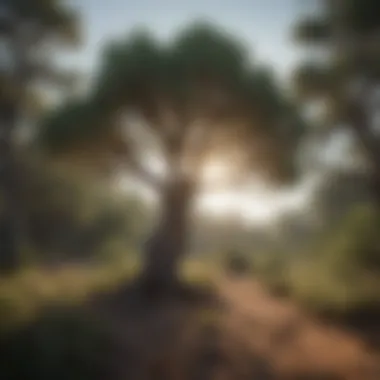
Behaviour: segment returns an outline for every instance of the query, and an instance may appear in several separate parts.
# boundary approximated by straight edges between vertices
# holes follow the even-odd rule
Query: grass
[[[60,307],[80,305],[88,298],[99,293],[111,291],[135,276],[139,269],[139,263],[136,258],[123,260],[119,258],[104,264],[81,266],[64,266],[58,269],[45,269],[37,267],[31,267],[21,270],[11,278],[0,279],[0,332],[15,328],[29,323],[38,317],[39,313],[47,307]],[[329,312],[342,314],[379,304],[380,298],[380,281],[378,277],[354,270],[343,275],[322,261],[306,262],[282,263],[278,265],[261,263],[252,265],[255,271],[252,275],[268,286],[275,296],[290,297],[312,312],[319,313]],[[220,263],[191,258],[183,263],[180,275],[186,283],[206,289],[211,289],[214,281],[220,271]]]
[[[4,330],[0,337],[1,342],[6,348],[0,357],[0,365],[2,376],[8,380],[36,379],[41,380],[93,380],[115,377],[106,371],[113,367],[114,353],[114,332],[107,329],[112,327],[100,321],[99,316],[84,307],[86,299],[101,292],[111,293],[121,284],[133,278],[139,270],[139,263],[135,260],[119,260],[96,266],[66,266],[56,270],[37,268],[26,268],[11,278],[0,280],[0,327]],[[363,276],[358,287],[359,278],[349,279],[339,276],[333,271],[328,272],[322,263],[298,263],[291,266],[276,266],[268,267],[266,272],[261,272],[260,278],[271,287],[287,287],[290,295],[311,310],[319,311],[325,309],[346,310],[350,307],[357,307],[378,297],[380,292],[374,285],[379,279]],[[181,268],[181,276],[188,284],[204,287],[212,287],[213,281],[220,273],[219,265],[212,261],[187,260]],[[213,307],[197,309],[192,317],[191,331],[201,331],[208,342],[211,332],[218,329],[221,324],[219,310]],[[260,274],[260,269],[256,266],[256,277]],[[157,316],[153,315],[152,321],[157,321]],[[144,342],[150,339],[148,332]],[[123,316],[122,323],[129,323],[133,320],[126,322]],[[140,316],[136,325],[140,326]],[[153,310],[149,309],[150,317]]]
[[[40,311],[48,307],[60,307],[80,305],[88,298],[99,293],[111,291],[116,288],[122,283],[130,280],[138,273],[140,264],[136,258],[120,260],[120,256],[114,260],[107,263],[92,265],[65,265],[57,269],[34,267],[24,268],[11,277],[0,278],[0,332],[15,328],[31,322],[38,317]],[[181,276],[186,283],[207,288],[211,287],[210,279],[212,271],[211,267],[199,261],[192,260],[185,262],[181,269]]]
[[[180,273],[181,278],[186,282],[190,284],[203,286],[202,285],[209,286],[214,275],[218,272],[219,268],[214,264],[199,259],[197,260],[188,260],[184,262],[181,268]]]
[[[103,265],[91,266],[63,266],[59,269],[26,268],[10,278],[0,280],[0,345],[5,348],[0,357],[1,374],[8,380],[21,380],[26,379],[51,380],[90,380],[114,378],[109,372],[114,366],[115,338],[112,324],[106,322],[91,308],[86,307],[86,300],[100,293],[112,293],[123,283],[130,281],[138,273],[139,265],[137,261],[126,260],[121,263],[120,259]],[[183,265],[181,273],[185,281],[197,286],[211,285],[207,267],[198,262],[188,262]],[[204,327],[216,325],[217,321],[215,310],[202,310],[196,317],[198,324]]]
[[[256,272],[252,275],[257,277],[262,283],[266,284],[275,296],[285,296],[291,298],[311,312],[319,314],[327,313],[344,315],[362,309],[377,308],[380,303],[380,277],[358,268],[350,268],[348,264],[340,265],[332,265],[321,257],[321,259],[288,261],[265,265],[261,263],[256,266]]]
[[[68,306],[80,304],[91,295],[112,289],[135,274],[138,269],[137,263],[126,260],[122,262],[118,261],[105,264],[82,266],[64,266],[58,269],[47,269],[36,267],[30,267],[21,270],[12,277],[0,279],[0,330],[9,330],[29,322],[38,315],[39,311],[46,307],[57,306]]]

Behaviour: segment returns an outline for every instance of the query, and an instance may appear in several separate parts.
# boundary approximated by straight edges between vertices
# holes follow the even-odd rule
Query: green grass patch
[[[91,266],[78,265],[64,266],[58,269],[52,269],[33,267],[21,270],[16,274],[9,278],[0,279],[0,332],[15,328],[36,318],[41,310],[48,306],[63,306],[78,305],[82,303],[92,295],[114,289],[121,283],[133,277],[138,272],[138,263],[130,260],[113,262]]]

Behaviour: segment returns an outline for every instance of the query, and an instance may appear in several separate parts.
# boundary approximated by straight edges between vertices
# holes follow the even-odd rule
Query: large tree
[[[320,12],[314,12],[312,16],[299,21],[295,29],[295,38],[307,48],[311,54],[311,60],[303,63],[296,73],[295,82],[301,100],[306,103],[316,101],[322,101],[326,106],[323,124],[330,130],[344,126],[351,132],[372,167],[374,189],[380,202],[380,140],[378,132],[379,115],[378,111],[380,102],[378,91],[380,83],[380,3],[376,0],[325,0],[320,2]]]
[[[18,209],[19,174],[16,165],[16,140],[18,128],[26,119],[30,121],[31,111],[35,111],[38,104],[36,92],[36,84],[67,83],[67,76],[60,73],[49,64],[48,56],[59,43],[71,44],[77,41],[77,20],[71,9],[61,1],[29,0],[0,0],[0,41],[2,48],[0,79],[0,189],[2,204],[0,220],[0,271],[9,272],[16,268],[19,260],[18,244],[20,240],[19,232],[22,210]]]
[[[292,159],[302,123],[291,102],[285,98],[269,70],[253,64],[248,50],[234,38],[214,26],[198,23],[186,28],[167,43],[158,42],[149,32],[139,31],[107,44],[88,96],[72,101],[51,113],[42,124],[39,136],[40,143],[62,158],[70,158],[77,166],[81,162],[102,169],[124,163],[160,195],[161,217],[157,227],[146,246],[146,263],[143,274],[148,283],[169,286],[176,280],[177,266],[186,249],[191,205],[200,186],[202,169],[210,157],[219,157],[230,162],[232,167],[231,174],[247,176],[251,170],[256,170],[271,180],[282,181],[293,174]],[[137,147],[142,145],[143,155],[149,155],[149,149],[147,136],[153,136],[160,147],[166,171],[162,176],[155,175],[141,160]]]

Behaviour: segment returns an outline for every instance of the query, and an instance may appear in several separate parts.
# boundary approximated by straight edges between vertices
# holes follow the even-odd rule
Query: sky
[[[168,38],[180,28],[196,20],[204,20],[211,21],[243,40],[251,51],[253,59],[271,66],[282,81],[286,81],[302,56],[302,52],[292,40],[292,26],[303,14],[312,12],[315,1],[295,0],[138,0],[83,0],[79,2],[72,0],[83,16],[85,40],[81,50],[68,58],[69,62],[78,67],[85,73],[91,73],[95,67],[99,51],[107,40],[124,35],[136,27],[145,26],[153,31],[161,38]],[[275,193],[262,188],[256,190],[252,187],[238,190],[234,192],[222,190],[212,194],[202,194],[199,200],[200,207],[207,212],[218,216],[220,212],[240,213],[243,219],[252,224],[267,224],[277,218],[281,213],[305,208],[310,199],[318,181],[314,175],[297,184],[294,188]],[[130,186],[130,182],[126,182],[126,186]]]
[[[291,27],[293,23],[303,13],[308,12],[310,8],[306,9],[304,0],[162,0],[86,0],[72,1],[82,14],[85,38],[85,46],[79,54],[74,54],[70,59],[86,71],[94,68],[99,47],[110,38],[127,33],[132,29],[138,26],[146,26],[155,32],[159,36],[165,38],[188,23],[199,19],[212,21],[238,36],[246,42],[248,48],[252,50],[254,57],[274,67],[282,78],[286,77],[297,61],[299,54],[296,47],[291,38]]]

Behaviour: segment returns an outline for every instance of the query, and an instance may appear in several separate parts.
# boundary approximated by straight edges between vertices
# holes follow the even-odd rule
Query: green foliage
[[[332,75],[331,69],[322,66],[316,63],[306,63],[298,69],[295,73],[293,78],[294,82],[297,92],[301,99],[310,99],[317,98],[320,96],[325,96],[327,92],[331,90],[336,82],[336,76]]]
[[[144,230],[148,225],[150,215],[144,203],[130,196],[124,196],[113,191],[107,186],[92,182],[85,178],[79,178],[60,169],[29,157],[29,163],[20,159],[21,187],[17,200],[23,211],[23,234],[19,236],[24,263],[32,264],[37,262],[57,264],[69,261],[106,260],[117,253],[121,254],[131,249],[135,250],[142,239]]]
[[[32,323],[42,315],[45,309],[50,307],[63,308],[68,308],[86,303],[89,298],[99,293],[113,290],[122,283],[134,277],[139,269],[139,262],[131,254],[127,256],[125,250],[116,257],[110,258],[105,262],[94,264],[78,265],[68,264],[62,265],[58,268],[47,268],[36,266],[20,270],[11,277],[0,278],[0,335],[9,332],[16,331],[24,326]]]
[[[102,136],[93,153],[96,158],[105,157],[111,152],[115,153],[115,140],[106,139],[109,134],[114,136],[120,125],[119,116],[123,113],[134,112],[143,117],[162,143],[165,152],[175,152],[175,160],[179,161],[193,125],[200,120],[205,120],[204,133],[214,128],[217,135],[229,124],[244,136],[242,143],[252,139],[252,146],[259,136],[266,136],[261,142],[273,147],[269,149],[272,160],[263,160],[270,170],[285,167],[286,174],[302,130],[303,123],[294,106],[283,94],[271,72],[252,62],[248,50],[235,38],[213,25],[198,23],[189,26],[167,43],[160,42],[146,30],[137,31],[123,38],[111,42],[105,47],[93,85],[87,98],[63,106],[47,117],[41,126],[38,137],[40,145],[52,147],[53,151],[69,149],[74,145],[85,149],[95,140]],[[119,144],[129,147],[131,136],[118,136]],[[172,127],[178,131],[169,137],[166,132]],[[120,159],[126,159],[125,150],[121,149],[122,153]],[[273,170],[274,176],[279,175],[282,170]],[[261,161],[255,157],[256,163]]]
[[[108,103],[112,100],[119,104],[130,103],[143,108],[145,99],[158,96],[169,97],[170,102],[175,102],[177,98],[182,102],[195,101],[196,94],[192,93],[197,86],[205,84],[201,91],[210,83],[223,85],[236,83],[245,72],[248,58],[247,52],[233,39],[213,26],[197,24],[186,29],[168,45],[160,44],[148,31],[138,31],[122,40],[110,44],[103,52],[102,63],[95,84],[94,98],[100,102]]]
[[[20,252],[24,243],[20,237],[26,233],[21,226],[26,218],[21,207],[17,204],[20,199],[16,194],[24,190],[19,187],[23,177],[18,171],[17,163],[18,159],[20,140],[16,135],[20,128],[25,126],[30,128],[36,117],[42,110],[39,94],[46,84],[50,85],[55,84],[60,89],[65,88],[70,84],[69,75],[56,67],[53,60],[47,59],[46,50],[50,54],[55,53],[57,47],[62,48],[62,44],[71,45],[76,44],[79,35],[77,15],[68,3],[60,0],[10,0],[1,2],[0,27],[0,43],[5,50],[2,57],[11,57],[10,67],[0,71],[0,92],[1,146],[0,164],[2,173],[0,181],[0,191],[4,206],[0,216],[1,222],[0,230],[2,255],[1,271],[10,273],[15,270],[21,261]]]
[[[374,0],[347,0],[343,1],[329,0],[326,1],[319,16],[315,15],[299,22],[295,29],[295,36],[298,41],[309,43],[325,44],[332,41],[335,31],[336,23],[342,23],[348,26],[352,38],[362,35],[367,36],[371,33],[377,31],[380,24],[380,10],[378,1]]]
[[[64,39],[64,41],[69,42],[76,41],[79,35],[77,13],[63,1],[57,0],[35,0],[32,2],[28,0],[12,0],[4,2],[5,9],[9,9],[12,15],[20,18],[24,20],[31,20],[35,23],[47,34],[52,34]]]
[[[354,80],[360,77],[368,80],[372,83],[379,80],[380,66],[380,53],[377,41],[377,34],[380,23],[378,2],[374,0],[349,0],[345,1],[326,1],[322,10],[309,19],[301,19],[295,29],[296,39],[314,48],[317,44],[328,52],[328,59],[320,62],[306,63],[301,64],[295,77],[295,86],[301,96],[301,100],[324,99],[329,109],[329,121],[332,117],[333,125],[350,122],[354,125],[360,122],[353,117],[352,103],[347,92]],[[364,129],[363,120],[361,120],[359,128]],[[374,139],[370,130],[367,134]]]
[[[297,24],[294,33],[294,38],[298,41],[305,42],[305,41],[309,42],[310,40],[321,43],[325,43],[331,38],[332,34],[331,23],[328,21],[330,20],[316,19],[312,17],[302,21]]]
[[[73,136],[78,139],[84,136],[88,133],[87,128],[91,128],[91,132],[94,133],[96,132],[95,126],[100,125],[97,122],[100,116],[96,109],[91,109],[91,104],[84,102],[77,102],[73,101],[67,104],[61,109],[52,111],[43,121],[41,125],[41,140],[42,145],[47,147],[52,146],[56,148],[66,144],[67,142],[72,140]],[[54,124],[55,127],[53,131],[45,126]],[[49,144],[45,144],[45,141],[49,141]],[[78,126],[84,126],[81,128]]]
[[[22,112],[33,118],[41,107],[40,89],[36,88],[36,84],[54,83],[68,85],[68,79],[71,75],[55,68],[51,61],[47,62],[31,54],[31,51],[58,46],[62,47],[62,43],[72,47],[79,41],[80,35],[78,15],[73,8],[64,1],[58,0],[36,0],[32,1],[26,0],[11,0],[2,2],[2,13],[0,17],[0,39],[7,44],[12,55],[16,50],[18,61],[14,63],[18,70],[17,75],[22,75],[24,80],[20,81],[6,70],[0,73],[0,93],[1,101],[9,105],[16,101],[21,95],[24,99]],[[20,39],[12,38],[15,32],[19,33]],[[22,110],[17,109],[17,114]]]
[[[380,24],[380,9],[379,2],[375,0],[349,0],[344,2],[345,10],[345,14],[346,22],[352,25],[352,29],[357,33],[361,34],[370,33],[374,31],[377,31]]]
[[[350,213],[331,243],[331,259],[336,261],[336,267],[351,266],[357,270],[362,270],[375,271],[380,270],[380,239],[378,234],[379,218],[374,208],[370,206],[366,206],[355,209]]]
[[[275,252],[253,256],[255,275],[272,290],[274,294],[281,296],[285,295],[295,299],[311,310],[319,313],[326,312],[344,315],[354,311],[375,309],[380,303],[379,281],[380,267],[380,256],[378,227],[379,223],[379,216],[373,206],[364,204],[357,206],[352,206],[346,216],[336,225],[326,231],[319,238],[317,244],[309,244],[306,251],[297,252],[297,254],[291,255],[282,250]]]

